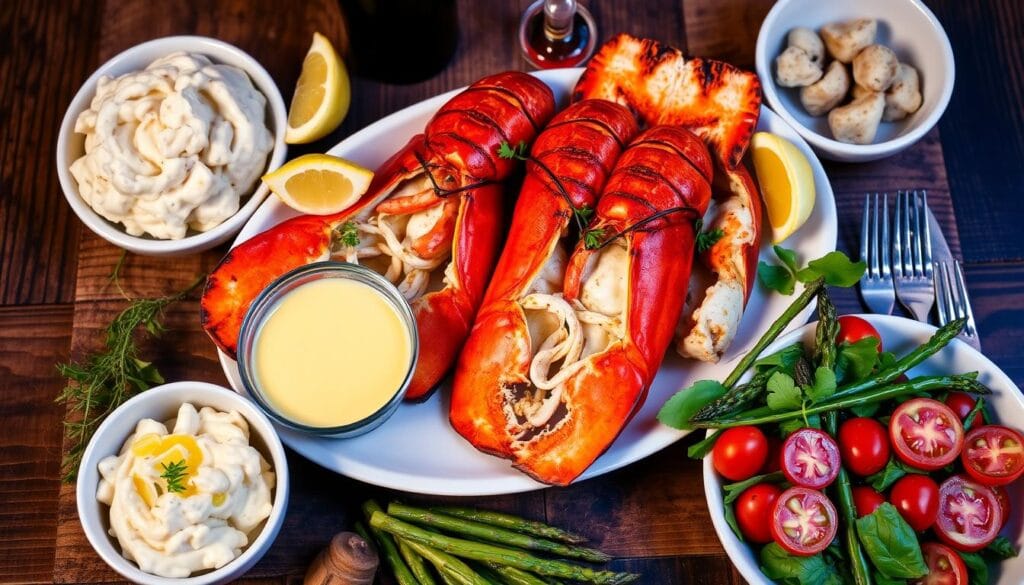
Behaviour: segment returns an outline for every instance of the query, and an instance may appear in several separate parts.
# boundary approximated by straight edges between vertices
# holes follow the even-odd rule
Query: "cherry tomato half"
[[[945,404],[966,424],[965,419],[976,404],[976,400],[970,394],[963,392],[950,392],[945,399]],[[982,414],[978,411],[972,419],[971,428],[975,428],[983,424]]]
[[[838,446],[831,436],[819,429],[805,428],[791,433],[783,443],[781,459],[783,473],[791,483],[808,488],[821,489],[832,483],[837,476],[840,468],[840,458]]]
[[[877,348],[880,353],[883,349],[880,334],[869,322],[861,318],[850,315],[847,315],[838,317],[839,331],[836,340],[836,344],[849,343],[853,343],[867,337],[873,337],[878,341]]]
[[[837,438],[843,462],[848,470],[860,476],[868,476],[882,470],[888,462],[890,453],[889,439],[885,427],[875,420],[867,417],[858,417],[847,420],[840,426]]]
[[[715,444],[712,453],[712,462],[717,472],[728,479],[735,481],[741,481],[756,475],[765,462],[768,450],[768,444],[767,439],[761,430],[754,426],[741,426],[725,430]]]
[[[1001,515],[1000,530],[1006,523],[1010,516],[1012,509],[1008,493],[1004,486],[992,486],[992,489],[996,496],[1002,513]]]
[[[802,487],[791,487],[778,496],[772,511],[771,531],[774,539],[782,548],[791,554],[799,556],[808,556],[816,554],[827,548],[837,533],[837,514],[833,504],[822,492]]]
[[[965,437],[961,459],[965,469],[972,478],[987,486],[1008,485],[1024,474],[1024,437],[1015,430],[999,425],[985,425],[971,430]]]
[[[899,405],[890,417],[889,431],[892,447],[900,460],[907,464],[920,469],[930,471],[938,469],[954,461],[959,454],[963,443],[963,426],[958,416],[945,404],[929,398],[914,398]]]
[[[891,489],[889,499],[892,504],[915,531],[923,531],[934,524],[939,510],[939,491],[938,486],[929,476],[917,474],[908,474],[895,482]]]
[[[779,486],[769,483],[760,483],[749,488],[740,495],[735,504],[735,510],[737,522],[742,533],[747,540],[759,544],[764,544],[773,541],[771,529],[772,511],[775,503],[782,490]]]
[[[942,544],[932,542],[923,544],[921,548],[925,563],[928,567],[928,573],[924,576],[911,582],[914,585],[966,585],[970,582],[966,566],[962,559],[957,552]]]
[[[886,501],[884,496],[872,488],[865,486],[852,487],[852,494],[855,508],[858,517],[862,517],[872,513],[883,503]]]
[[[960,551],[973,552],[984,548],[997,536],[1002,520],[1002,513],[997,497],[992,489],[978,483],[963,475],[957,475],[947,479],[939,487],[939,512],[934,526],[936,533],[942,541]]]

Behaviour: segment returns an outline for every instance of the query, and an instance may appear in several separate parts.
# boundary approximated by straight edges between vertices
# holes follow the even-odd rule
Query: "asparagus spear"
[[[492,585],[491,581],[483,577],[458,558],[415,541],[399,538],[398,540],[406,545],[416,554],[431,562],[447,583],[453,583],[459,585]],[[382,510],[377,512],[373,515],[383,514]],[[371,526],[374,523],[371,518]]]
[[[517,568],[508,566],[504,566],[496,564],[489,565],[492,570],[502,577],[503,581],[511,585],[548,585],[547,582],[532,574]]]
[[[403,540],[397,540],[398,551],[414,576],[421,585],[436,585],[436,582],[427,567],[423,558],[415,552],[410,544]]]
[[[399,585],[420,585],[403,560],[391,535],[375,526],[371,520],[370,529],[385,560],[391,569]],[[382,508],[373,500],[367,500],[363,505],[363,511],[369,521],[377,513],[382,512]]]
[[[747,382],[736,386],[723,395],[704,406],[694,415],[690,418],[691,422],[709,420],[739,412],[765,394],[767,387],[767,382],[771,375],[772,370],[757,373]]]
[[[430,508],[433,511],[448,515],[508,529],[517,532],[533,535],[551,540],[572,544],[579,544],[586,542],[586,538],[540,522],[528,520],[510,514],[462,507],[446,506]]]
[[[757,359],[762,351],[778,337],[785,328],[815,297],[824,287],[824,279],[819,279],[806,284],[804,290],[784,312],[773,322],[754,346],[740,361],[723,382],[724,387],[732,389],[738,381]]]
[[[856,515],[849,475],[844,467],[840,466],[835,486],[838,496],[844,531],[844,539],[852,570],[855,585],[872,585],[873,581],[868,563],[861,546],[856,530]],[[818,298],[818,306],[819,320],[816,331],[816,355],[819,366],[834,370],[838,354],[835,340],[839,331],[839,325],[836,314],[836,310],[826,290],[822,290]],[[838,432],[837,412],[833,411],[823,415],[824,429],[835,438]]]
[[[371,525],[395,536],[440,550],[459,557],[486,562],[492,562],[518,568],[543,575],[582,581],[603,585],[616,585],[635,582],[640,575],[592,569],[559,560],[542,559],[520,550],[451,537],[431,532],[388,515],[381,511],[375,511],[370,518]]]
[[[388,507],[388,514],[400,519],[476,539],[524,549],[537,551],[568,558],[574,558],[599,563],[608,561],[611,557],[603,552],[579,546],[550,541],[488,525],[398,503],[391,503]]]
[[[850,408],[859,404],[870,404],[921,392],[933,392],[946,389],[985,395],[991,391],[977,380],[977,372],[967,374],[932,376],[920,376],[906,382],[866,390],[856,394],[839,397],[834,396],[823,402],[798,410],[762,413],[760,408],[741,413],[735,417],[693,423],[696,428],[728,428],[747,425],[758,425],[783,422],[807,416]]]

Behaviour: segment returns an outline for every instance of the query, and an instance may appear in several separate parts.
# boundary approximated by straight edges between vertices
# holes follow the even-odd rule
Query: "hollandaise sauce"
[[[402,386],[412,365],[413,342],[406,322],[393,303],[371,285],[344,278],[321,278],[300,285],[282,296],[270,310],[254,340],[254,368],[260,389],[266,400],[283,417],[305,426],[321,428],[341,427],[366,419],[388,404]]]

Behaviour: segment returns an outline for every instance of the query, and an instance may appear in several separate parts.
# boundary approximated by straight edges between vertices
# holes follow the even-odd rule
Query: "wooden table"
[[[52,402],[62,385],[53,364],[96,350],[102,343],[102,329],[125,303],[107,279],[122,252],[81,227],[60,194],[53,163],[57,127],[71,96],[98,64],[140,41],[172,34],[206,34],[236,44],[264,63],[286,95],[290,95],[312,34],[316,29],[338,42],[345,30],[337,3],[327,0],[293,3],[244,1],[157,3],[150,0],[0,2],[0,293],[0,581],[110,582],[119,580],[88,547],[77,521],[72,486],[59,484],[63,407]],[[1024,239],[1019,237],[1024,211],[1017,198],[1024,187],[1024,62],[1020,30],[1024,23],[1024,6],[1016,0],[944,0],[931,2],[950,34],[958,62],[957,90],[940,127],[903,154],[889,160],[863,165],[828,164],[840,212],[840,249],[856,249],[861,201],[866,191],[925,188],[955,252],[967,260],[967,276],[986,352],[1019,383],[1024,382]],[[643,572],[645,583],[741,583],[713,534],[703,499],[699,463],[685,459],[685,441],[626,469],[572,487],[504,497],[477,498],[471,502],[547,520],[590,536],[597,546],[617,556],[614,567]],[[450,66],[435,78],[415,85],[393,86],[355,79],[352,110],[343,127],[326,139],[291,153],[322,151],[366,124],[428,96],[469,83],[486,73],[526,67],[513,38],[517,19],[528,0],[509,2],[460,0],[460,48]],[[724,59],[752,69],[756,32],[772,1],[716,0],[589,1],[604,39],[618,31],[651,36],[686,49],[688,53]],[[385,500],[395,495],[336,475],[291,453],[293,493],[286,523],[273,549],[247,576],[255,582],[298,582],[307,564],[333,533],[350,525],[359,504],[368,494]],[[168,334],[143,348],[169,380],[189,379],[225,383],[213,347],[199,327],[195,298],[174,306],[167,314]],[[131,296],[155,296],[178,290],[209,269],[224,252],[224,247],[205,254],[173,260],[129,256],[122,279]],[[836,298],[842,311],[861,311],[857,298],[849,290]]]

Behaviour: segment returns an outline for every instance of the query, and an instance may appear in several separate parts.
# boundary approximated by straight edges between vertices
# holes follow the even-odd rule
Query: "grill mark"
[[[626,145],[610,125],[596,118],[582,118],[578,119],[572,119],[566,120],[553,124],[549,124],[545,129],[545,131],[575,123],[587,123],[592,124],[603,130],[607,134],[615,141],[621,150],[624,150]]]
[[[644,141],[633,145],[634,147],[644,144],[658,145],[663,146],[673,151],[701,176],[706,182],[711,183],[711,177],[708,176],[690,160],[689,156],[675,145],[666,141],[654,139],[645,139]]]
[[[502,138],[505,142],[509,141],[508,137],[502,127],[491,117],[483,114],[477,110],[461,108],[452,108],[440,113],[440,116],[444,116],[450,113],[466,116],[486,126],[492,127]]]
[[[533,128],[535,133],[540,131],[539,125],[530,113],[521,96],[510,90],[499,86],[471,86],[464,91],[463,94],[476,91],[494,91],[511,98],[518,104],[519,109],[527,119]]]

